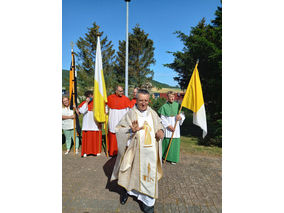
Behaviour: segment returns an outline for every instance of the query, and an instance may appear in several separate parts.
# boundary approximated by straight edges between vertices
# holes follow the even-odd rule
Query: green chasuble
[[[163,124],[166,129],[165,124],[168,124],[173,126],[174,128],[175,120],[174,118],[178,113],[180,105],[176,102],[171,103],[167,102],[158,110],[158,112],[161,116],[162,117],[162,121],[164,120]],[[180,129],[176,127],[176,131],[178,131],[178,137],[174,137],[172,140],[170,149],[167,157],[167,161],[174,162],[179,162],[180,154],[180,135],[179,133]],[[165,135],[165,136],[162,143],[162,147],[163,159],[165,159],[172,132],[167,129],[166,130]],[[179,123],[177,123],[178,127]]]

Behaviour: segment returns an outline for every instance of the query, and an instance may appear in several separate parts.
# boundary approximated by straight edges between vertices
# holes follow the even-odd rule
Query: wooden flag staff
[[[74,138],[73,136],[74,146],[74,156],[76,153],[75,149],[76,145],[76,111],[74,105],[75,107],[75,87],[74,89],[75,85],[75,78],[73,77],[73,85],[72,90],[73,104],[72,102],[73,106],[73,113],[75,117],[74,116],[73,122]],[[74,45],[72,41],[71,43],[72,51],[71,49],[72,55],[72,66],[73,76],[74,76],[75,75],[75,71],[74,56],[73,47]]]
[[[106,147],[106,156],[109,157],[108,154],[108,149],[107,136],[107,132],[108,134],[107,129],[107,123],[108,117],[106,114],[105,127],[105,137],[106,141],[105,139]]]
[[[74,143],[74,154],[77,154],[75,153],[76,141],[76,111],[74,105],[75,107],[75,99],[74,101],[75,97],[75,93],[73,93],[73,112],[74,116],[75,116],[73,120],[73,124],[74,128],[73,127],[74,131],[74,135],[73,139]]]

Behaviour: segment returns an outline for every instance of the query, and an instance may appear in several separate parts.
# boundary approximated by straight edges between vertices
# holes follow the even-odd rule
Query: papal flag
[[[106,118],[105,108],[105,104],[107,101],[107,97],[105,83],[103,72],[102,61],[101,50],[100,43],[100,39],[99,35],[97,40],[96,59],[95,65],[94,84],[94,103],[93,107],[94,117],[96,121],[101,122],[105,122]]]
[[[194,124],[200,127],[203,131],[203,138],[206,136],[207,132],[207,126],[205,109],[202,90],[201,84],[197,67],[199,63],[197,63],[194,70],[189,83],[184,97],[182,103],[182,107],[185,107],[193,111],[193,124]]]

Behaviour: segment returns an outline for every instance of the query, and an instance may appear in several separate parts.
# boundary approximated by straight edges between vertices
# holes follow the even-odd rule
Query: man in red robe
[[[93,92],[91,91],[86,91],[85,94],[86,100],[82,102],[79,106],[79,110],[80,114],[83,114],[82,129],[82,139],[81,156],[86,157],[90,154],[96,155],[100,155],[101,151],[102,137],[101,124],[97,122],[94,120],[93,107]]]
[[[117,145],[117,141],[115,133],[115,128],[116,126],[129,109],[130,107],[130,101],[127,97],[123,95],[123,89],[121,86],[117,86],[115,94],[108,96],[108,104],[107,102],[109,118],[108,123],[108,145],[109,155],[112,156],[118,155],[117,154],[118,149]]]
[[[130,108],[132,108],[136,103],[137,97],[136,97],[138,90],[137,86],[135,89],[134,87],[133,94],[133,98],[130,102]]]

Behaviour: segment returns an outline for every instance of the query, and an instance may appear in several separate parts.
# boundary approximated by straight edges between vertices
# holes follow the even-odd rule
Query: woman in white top
[[[73,112],[74,111],[70,109],[69,98],[67,97],[63,97],[62,100],[62,127],[66,140],[66,144],[67,150],[65,154],[65,155],[69,153],[70,152],[71,144],[71,137],[73,140],[74,143],[74,120],[75,116]],[[76,154],[78,154],[79,143],[79,139],[76,133]],[[76,110],[77,111],[76,107],[74,105],[74,107]],[[77,113],[78,115],[78,112]]]

